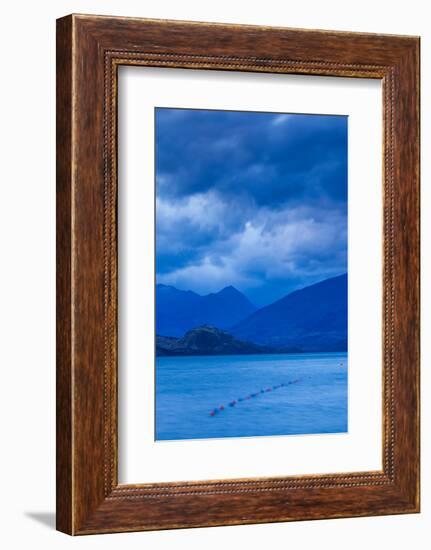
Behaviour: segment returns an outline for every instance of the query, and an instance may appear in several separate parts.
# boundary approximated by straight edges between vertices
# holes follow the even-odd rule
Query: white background
[[[290,3],[267,0],[263,3],[224,0],[208,3],[196,0],[169,1],[105,0],[59,0],[41,3],[16,1],[2,5],[2,75],[0,124],[2,157],[0,215],[1,255],[0,288],[2,380],[0,402],[1,436],[1,543],[4,548],[143,548],[159,549],[176,548],[199,549],[285,547],[307,549],[354,549],[387,547],[392,549],[427,548],[430,541],[425,539],[431,522],[430,429],[431,402],[430,387],[431,341],[426,336],[431,332],[431,209],[430,168],[427,156],[423,153],[422,190],[422,324],[424,337],[422,346],[423,432],[422,515],[324,521],[86,537],[73,539],[54,531],[54,450],[55,314],[54,301],[55,199],[55,18],[71,12],[110,14],[360,31],[413,34],[422,35],[422,151],[431,151],[431,123],[429,98],[431,94],[431,33],[427,3],[415,0],[409,2],[389,0],[348,3],[340,0],[304,0]]]
[[[220,479],[382,470],[381,378],[382,316],[381,310],[382,250],[382,150],[382,90],[380,81],[345,78],[331,78],[204,71],[191,71],[137,67],[121,67],[119,74],[119,394],[119,480],[123,483]],[[348,114],[348,178],[349,216],[349,336],[348,364],[349,368],[348,433],[301,436],[200,439],[189,441],[154,441],[154,106],[280,112]],[[364,210],[368,220],[364,226]],[[364,394],[368,404],[364,408]]]

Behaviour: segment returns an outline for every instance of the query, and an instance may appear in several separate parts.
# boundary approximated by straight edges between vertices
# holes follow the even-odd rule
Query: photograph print
[[[232,111],[157,107],[155,111],[156,260],[155,317],[156,328],[155,401],[155,437],[156,441],[267,436],[343,433],[348,431],[348,116]]]

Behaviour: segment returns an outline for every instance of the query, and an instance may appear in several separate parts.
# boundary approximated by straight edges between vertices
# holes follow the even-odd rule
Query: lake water
[[[175,357],[158,357],[156,361],[156,440],[164,440],[306,434],[347,432],[347,353],[315,353],[306,354]]]

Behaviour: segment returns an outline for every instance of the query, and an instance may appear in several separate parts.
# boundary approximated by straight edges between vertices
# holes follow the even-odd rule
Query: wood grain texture
[[[57,529],[74,534],[279,521],[415,512],[419,510],[419,44],[419,38],[338,32],[72,15],[58,21],[57,217],[57,303]],[[117,67],[122,64],[295,74],[310,74],[382,79],[384,110],[384,213],[383,318],[383,471],[287,477],[137,485],[117,485],[117,148]]]
[[[56,456],[57,469],[56,484],[57,529],[67,532],[72,532],[73,497],[72,492],[72,472],[73,468],[72,451],[72,352],[71,344],[72,334],[71,320],[72,316],[71,262],[72,258],[71,244],[72,226],[71,181],[72,155],[71,109],[72,101],[72,42],[71,27],[67,20],[59,20],[57,30],[57,86],[56,90],[57,112],[56,146],[57,150],[56,175],[57,184],[56,199],[56,256],[57,260],[56,301],[56,340],[57,344],[56,411],[56,435],[57,439]]]

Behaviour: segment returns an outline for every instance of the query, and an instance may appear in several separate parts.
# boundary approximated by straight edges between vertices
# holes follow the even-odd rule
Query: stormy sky
[[[156,281],[202,294],[218,291],[229,284],[235,286],[258,306],[266,305],[294,290],[347,271],[347,116],[285,114],[157,108],[155,113],[156,159]]]

